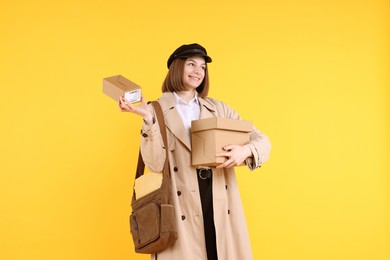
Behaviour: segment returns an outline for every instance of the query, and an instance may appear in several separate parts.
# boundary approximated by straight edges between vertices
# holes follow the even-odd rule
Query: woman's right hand
[[[141,116],[148,125],[153,123],[153,114],[151,110],[149,108],[143,96],[141,98],[141,103],[137,106],[134,105],[130,103],[122,96],[121,96],[118,103],[120,111],[123,112],[130,112]]]

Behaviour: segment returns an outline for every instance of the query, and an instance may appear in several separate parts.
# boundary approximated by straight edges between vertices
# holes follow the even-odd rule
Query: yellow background
[[[139,143],[140,118],[126,113],[120,113],[115,102],[102,94],[102,77],[122,74],[141,85],[148,100],[159,98],[161,84],[166,73],[166,59],[175,48],[184,43],[198,42],[205,46],[214,61],[210,64],[211,84],[210,96],[223,100],[268,135],[273,145],[271,160],[259,170],[252,172],[241,166],[237,171],[255,259],[304,259],[308,260],[337,259],[390,259],[390,178],[390,104],[390,17],[389,0],[311,1],[307,0],[173,1],[38,1],[2,1],[0,9],[0,94],[1,146],[0,173],[0,259],[8,260],[23,259],[149,259],[144,255],[134,255],[128,224],[132,184]]]

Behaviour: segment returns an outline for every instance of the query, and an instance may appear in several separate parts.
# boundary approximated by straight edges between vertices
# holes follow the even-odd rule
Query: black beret
[[[203,56],[205,59],[206,63],[208,63],[212,62],[212,60],[207,54],[207,52],[205,48],[198,44],[194,43],[192,44],[183,45],[176,49],[170,56],[167,62],[167,67],[169,68],[174,59],[179,58],[186,58],[194,56]]]

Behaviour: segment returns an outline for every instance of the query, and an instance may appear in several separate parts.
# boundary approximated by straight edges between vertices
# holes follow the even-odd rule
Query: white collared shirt
[[[174,92],[174,94],[176,101],[176,106],[178,111],[180,115],[187,134],[190,136],[191,122],[191,121],[200,119],[200,107],[199,102],[197,96],[197,92],[194,97],[194,98],[189,101],[188,103],[183,100]]]

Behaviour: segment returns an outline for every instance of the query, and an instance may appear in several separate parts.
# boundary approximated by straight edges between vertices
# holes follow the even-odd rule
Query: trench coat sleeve
[[[152,125],[148,125],[143,121],[141,133],[141,152],[145,165],[150,171],[155,172],[161,172],[163,168],[165,161],[166,154],[159,126],[157,120],[154,120],[154,122]],[[151,109],[154,112],[152,105],[148,105]],[[154,119],[156,116],[154,113]]]
[[[267,136],[261,132],[255,127],[254,126],[252,132],[250,135],[250,141],[247,145],[250,149],[252,153],[253,157],[251,157],[247,158],[246,163],[249,169],[252,170],[257,169],[255,168],[261,167],[262,164],[269,159],[270,149],[271,151],[271,145],[269,140]]]
[[[247,145],[251,151],[253,156],[246,159],[246,163],[249,169],[253,170],[261,166],[264,162],[268,160],[270,155],[271,145],[269,140],[267,136],[261,132],[254,126],[250,135],[250,141]],[[223,102],[213,99],[209,98],[210,101],[214,103],[217,107],[218,112],[226,118],[237,119],[243,120],[238,113],[233,110],[233,109]]]

